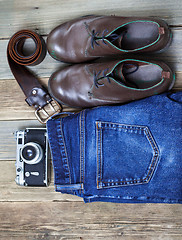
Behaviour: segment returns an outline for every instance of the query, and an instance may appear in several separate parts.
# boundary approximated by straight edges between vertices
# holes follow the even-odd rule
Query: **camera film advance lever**
[[[15,78],[20,86],[26,97],[25,101],[26,101],[29,106],[33,106],[35,109],[35,114],[37,118],[41,123],[45,123],[51,116],[58,112],[61,112],[62,108],[50,95],[46,89],[42,86],[38,80],[25,66],[32,66],[37,65],[42,62],[45,57],[46,53],[46,45],[44,39],[36,33],[32,31],[27,30],[23,30],[14,34],[11,38],[8,45],[7,50],[7,56],[10,68]],[[23,53],[23,47],[26,39],[32,39],[35,44],[35,51],[31,54],[27,56]]]

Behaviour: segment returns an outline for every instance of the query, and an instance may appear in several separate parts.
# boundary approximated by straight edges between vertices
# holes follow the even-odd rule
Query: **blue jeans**
[[[182,92],[179,92],[171,94],[167,93],[150,97],[123,105],[98,107],[91,109],[87,109],[75,114],[70,115],[64,118],[60,115],[48,121],[47,126],[53,161],[55,184],[55,190],[63,193],[72,194],[82,197],[85,202],[102,201],[109,202],[136,203],[182,203],[182,154],[181,150],[182,144]]]

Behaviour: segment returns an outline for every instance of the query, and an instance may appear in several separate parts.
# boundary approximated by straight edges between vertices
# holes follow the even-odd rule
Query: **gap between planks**
[[[178,30],[182,30],[182,25],[178,24],[180,25],[170,25],[168,26],[172,29]],[[12,37],[0,37],[0,40],[8,40]],[[47,38],[48,34],[43,34],[41,35],[43,38]]]

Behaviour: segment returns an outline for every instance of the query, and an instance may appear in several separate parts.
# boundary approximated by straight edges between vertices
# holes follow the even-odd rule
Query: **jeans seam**
[[[60,121],[60,131],[63,143],[65,155],[66,160],[67,164],[67,167],[69,175],[69,181],[71,185],[71,177],[69,163],[68,157],[65,144],[63,132],[62,127],[62,118]]]
[[[79,119],[80,131],[80,184],[81,182],[81,145],[82,147],[81,140],[81,119],[82,113],[81,111]],[[81,188],[80,190],[80,195],[81,193]]]
[[[118,196],[104,195],[95,195],[91,196],[85,197],[85,199],[98,198],[110,198],[114,199],[118,198],[116,199],[131,200],[140,200],[142,203],[142,200],[140,198],[143,196],[129,196],[128,195],[129,199],[127,199],[123,196],[117,195]],[[162,200],[164,201],[165,199],[171,201],[182,201],[182,199],[178,198],[173,198],[175,199],[170,198],[160,197],[151,197],[145,196],[147,200],[151,200],[149,199],[154,200],[152,199],[158,200]]]
[[[101,122],[96,122],[97,133],[97,147],[98,146],[100,147],[100,149],[98,149],[98,147],[97,148],[97,188],[100,188],[101,187],[100,184],[102,181],[101,182],[102,171],[101,158],[102,154],[101,147],[102,148],[101,141],[102,137],[101,139],[102,135],[101,137],[101,128],[99,127],[99,123]],[[100,138],[99,137],[100,134]],[[98,140],[100,139],[100,141]],[[100,152],[100,156],[99,154]]]
[[[157,166],[159,155],[159,150],[156,143],[151,134],[149,131],[148,127],[145,126],[133,125],[122,124],[109,122],[102,122],[98,121],[96,122],[97,130],[97,160],[98,164],[97,165],[98,169],[97,174],[97,188],[106,188],[117,187],[140,184],[144,184],[149,182],[152,176],[155,169],[156,164]],[[140,131],[143,131],[153,150],[153,156],[150,162],[149,169],[146,177],[140,180],[134,179],[130,181],[108,181],[106,182],[102,181],[102,164],[101,166],[102,160],[102,143],[101,145],[102,137],[102,129],[110,129],[114,128],[110,126],[105,127],[107,126],[102,127],[102,124],[106,124],[104,125],[110,124],[117,125],[117,128],[126,129],[126,130],[129,129],[129,130],[139,128]],[[108,186],[104,186],[101,184],[106,184],[108,183],[113,184],[117,183],[121,185],[117,185],[111,186],[113,185]],[[100,145],[100,155],[99,157],[98,149],[99,143]],[[100,144],[99,141],[99,137],[98,132],[100,132]],[[126,185],[122,185],[122,183],[126,183]],[[118,125],[122,125],[123,126],[118,126]],[[100,164],[100,169],[99,167]],[[153,168],[153,172],[152,170]]]
[[[98,168],[99,162],[98,151],[98,147],[97,148],[97,172],[96,173],[97,177],[96,181],[97,179],[97,188],[99,188],[99,184],[98,186],[99,182],[99,179],[98,181],[99,175],[98,171],[99,173],[99,166]],[[98,145],[98,122],[96,122],[96,141],[97,147]]]
[[[84,159],[85,155],[84,157],[85,143],[85,120],[84,116],[85,110],[83,110],[80,115],[80,184],[82,184],[83,186],[84,180],[84,161],[85,163]],[[81,189],[80,190],[80,195],[84,190],[84,188],[83,188]]]

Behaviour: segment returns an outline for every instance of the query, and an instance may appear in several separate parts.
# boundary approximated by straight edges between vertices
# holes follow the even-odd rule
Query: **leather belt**
[[[26,97],[25,101],[26,101],[29,106],[33,106],[35,110],[35,114],[37,118],[41,123],[45,123],[51,116],[58,112],[61,112],[62,108],[50,95],[47,90],[43,87],[35,76],[25,66],[32,66],[37,65],[42,62],[46,55],[46,45],[44,39],[36,33],[32,31],[26,30],[21,30],[14,34],[11,38],[8,45],[7,50],[7,55],[10,68],[15,78],[20,86]],[[26,39],[28,38],[33,40],[35,44],[35,51],[30,55],[26,57],[23,53],[23,46]]]

